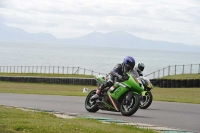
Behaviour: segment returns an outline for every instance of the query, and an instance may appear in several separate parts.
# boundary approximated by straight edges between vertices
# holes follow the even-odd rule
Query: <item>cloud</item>
[[[135,0],[98,0],[94,1],[88,0],[40,0],[29,1],[25,0],[0,0],[0,15],[4,20],[5,23],[9,25],[21,28],[29,32],[48,32],[58,37],[78,37],[93,31],[98,31],[107,32],[115,30],[124,30],[136,35],[150,39],[187,43],[188,44],[198,44],[200,36],[200,2],[197,0],[187,0],[183,1],[179,0],[173,1],[175,0],[151,0],[153,1],[145,0],[141,1]],[[189,38],[194,38],[191,42]]]

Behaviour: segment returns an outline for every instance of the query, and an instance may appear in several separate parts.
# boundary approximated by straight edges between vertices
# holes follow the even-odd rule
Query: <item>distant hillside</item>
[[[19,28],[10,27],[3,24],[0,24],[0,41],[7,42],[17,42],[15,41],[20,42],[56,42],[57,40],[57,38],[52,35],[48,33],[29,33]]]
[[[40,43],[50,43],[61,44],[80,45],[84,45],[101,46],[122,47],[129,47],[147,49],[153,49],[172,50],[176,50],[183,51],[181,50],[188,51],[199,51],[200,53],[200,46],[194,46],[178,43],[174,43],[162,41],[156,41],[139,38],[124,31],[115,31],[107,33],[95,32],[90,33],[84,36],[76,38],[68,38],[60,39],[48,33],[29,33],[19,28],[10,27],[5,25],[6,24],[0,24],[0,42],[13,43],[19,42]]]

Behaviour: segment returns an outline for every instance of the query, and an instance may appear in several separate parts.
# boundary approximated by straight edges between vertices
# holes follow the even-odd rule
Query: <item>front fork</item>
[[[147,94],[146,96],[147,92],[148,91],[143,91],[140,97],[140,104],[144,104],[145,103],[147,99]]]

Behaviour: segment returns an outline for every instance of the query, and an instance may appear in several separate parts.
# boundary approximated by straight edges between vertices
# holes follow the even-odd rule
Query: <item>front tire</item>
[[[151,105],[153,98],[153,96],[151,92],[149,91],[148,91],[145,96],[142,97],[141,100],[140,108],[142,109],[146,109]]]
[[[129,100],[127,97],[127,95],[128,93],[125,94],[120,103],[120,110],[122,115],[126,116],[130,116],[134,114],[138,109],[140,106],[140,96],[133,93],[132,98]],[[128,103],[127,101],[128,99]]]
[[[88,95],[86,98],[85,103],[85,109],[89,112],[97,112],[99,109],[97,103],[96,105],[96,100],[91,100],[91,97],[96,94],[96,90],[92,90]]]

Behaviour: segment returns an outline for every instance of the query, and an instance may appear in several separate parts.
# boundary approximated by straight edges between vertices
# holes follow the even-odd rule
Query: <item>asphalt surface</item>
[[[88,116],[101,117],[112,118],[129,122],[134,122],[139,123],[150,124],[167,127],[179,129],[187,131],[200,132],[200,104],[188,104],[184,103],[166,102],[153,101],[152,105],[148,109],[142,110],[144,109],[139,109],[135,114],[129,117],[122,116],[120,112],[112,112],[99,110],[98,112],[94,113],[90,113],[86,111],[84,105],[85,97],[64,96],[44,95],[21,94],[0,93],[0,105],[5,105],[19,107],[33,108],[45,110],[51,110],[66,113],[76,113],[80,114],[84,116]]]

